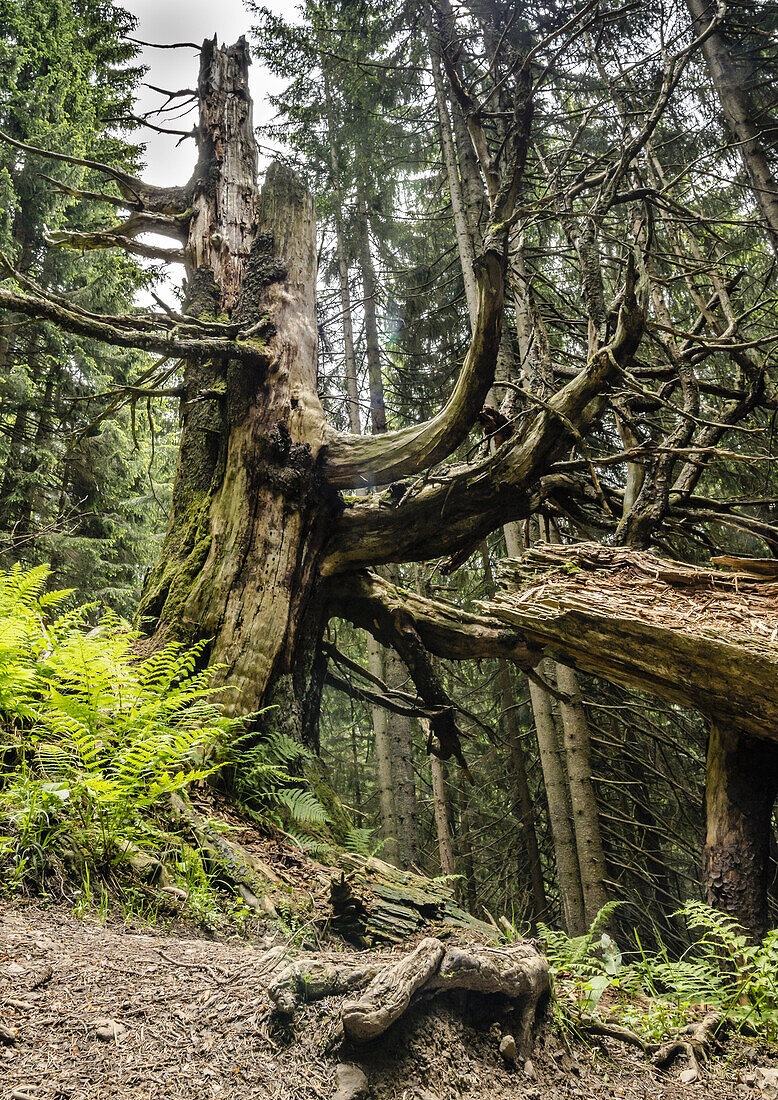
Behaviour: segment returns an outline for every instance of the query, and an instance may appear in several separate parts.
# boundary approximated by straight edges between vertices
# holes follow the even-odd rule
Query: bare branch
[[[162,320],[167,325],[167,318],[159,320],[161,328],[157,331],[139,323],[136,328],[127,323],[130,319],[91,314],[72,305],[64,305],[54,299],[19,293],[0,287],[0,308],[51,322],[72,333],[100,340],[111,345],[148,351],[174,358],[208,359],[218,357],[265,365],[267,360],[263,345],[257,341],[244,341],[217,337],[197,338],[176,335],[175,328],[162,327]],[[151,320],[148,316],[139,318],[139,322]]]
[[[116,182],[123,197],[128,200],[128,205],[140,209],[157,210],[164,213],[182,214],[189,206],[187,188],[179,187],[164,188],[153,186],[117,168],[91,159],[75,157],[68,154],[54,152],[21,142],[0,131],[0,141],[27,153],[47,159],[90,168],[107,176]]]

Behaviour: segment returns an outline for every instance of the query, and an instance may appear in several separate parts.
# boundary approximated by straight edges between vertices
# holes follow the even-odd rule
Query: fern
[[[114,859],[127,842],[147,838],[150,828],[143,814],[167,794],[209,774],[214,769],[202,763],[207,744],[234,731],[238,724],[223,717],[211,684],[211,672],[196,671],[204,653],[202,644],[189,649],[173,643],[141,663],[132,654],[137,635],[113,613],[106,613],[92,630],[84,626],[95,608],[78,608],[50,617],[62,604],[68,593],[45,593],[47,570],[43,567],[24,572],[17,567],[0,575],[0,722],[5,731],[3,761],[5,769],[0,775],[0,818],[8,834],[0,843],[0,853],[10,857],[17,872],[42,865],[40,853],[52,847],[64,832],[80,834],[84,847],[104,861]]]

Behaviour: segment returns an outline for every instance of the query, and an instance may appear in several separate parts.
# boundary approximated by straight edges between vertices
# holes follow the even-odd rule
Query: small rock
[[[2,1023],[0,1023],[0,1042],[11,1045],[16,1044],[16,1035],[13,1029]]]
[[[102,1019],[97,1022],[96,1031],[96,1037],[104,1041],[117,1041],[122,1038],[127,1032],[126,1027],[121,1023],[111,1019]]]
[[[760,1090],[763,1100],[778,1100],[778,1070],[767,1067],[757,1067],[756,1071],[757,1077],[757,1084]]]
[[[752,1071],[749,1071],[744,1074],[743,1079],[744,1083],[752,1088],[756,1084],[757,1076],[756,1072]]]
[[[517,1050],[515,1039],[513,1035],[507,1034],[501,1040],[499,1046],[499,1053],[507,1063],[514,1064],[516,1060]]]
[[[526,1078],[530,1080],[534,1080],[536,1076],[532,1060],[528,1058],[524,1064],[523,1071]]]
[[[362,1070],[354,1065],[342,1063],[336,1066],[337,1090],[332,1100],[359,1100],[367,1095],[368,1085],[368,1079]]]
[[[679,1079],[682,1084],[690,1084],[698,1079],[698,1075],[697,1070],[693,1068],[689,1068],[680,1073]]]

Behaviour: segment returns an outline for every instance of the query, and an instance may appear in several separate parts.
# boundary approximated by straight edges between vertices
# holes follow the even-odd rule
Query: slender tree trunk
[[[436,39],[430,28],[429,11],[425,4],[428,27],[428,38],[434,87],[440,130],[442,155],[449,188],[455,231],[460,259],[471,332],[474,328],[478,309],[478,297],[474,271],[473,241],[467,220],[461,183],[452,133],[452,126],[441,68],[440,50]]]
[[[334,212],[344,346],[344,363],[350,428],[353,434],[361,434],[361,423],[352,317],[348,266],[342,212],[344,203],[335,137],[335,117],[327,62],[323,55],[321,59],[327,112],[327,130],[333,186],[336,198]]]
[[[456,874],[456,867],[451,836],[449,810],[445,779],[444,765],[438,757],[432,754],[430,760],[434,813],[441,870],[443,875],[451,876]]]
[[[522,824],[522,829],[530,871],[534,920],[540,920],[546,909],[547,903],[537,838],[535,813],[528,782],[526,762],[508,663],[502,658],[498,658],[498,679],[502,716],[510,746],[512,767],[516,790],[517,815]],[[480,547],[485,579],[490,590],[494,590],[494,580],[487,547],[485,543]]]
[[[468,780],[460,768],[459,773],[459,788],[458,805],[459,827],[457,835],[458,862],[463,874],[463,881],[459,890],[461,903],[466,906],[471,913],[475,914],[478,901],[472,845],[472,827]]]
[[[388,716],[388,738],[394,785],[394,800],[398,842],[402,867],[406,867],[418,863],[418,811],[415,784],[414,754],[411,720],[408,716],[393,713]],[[387,685],[392,688],[398,687],[407,689],[408,673],[399,657],[392,649],[384,649],[384,660]]]
[[[374,434],[386,432],[387,426],[377,321],[377,281],[370,246],[368,208],[366,200],[360,197],[358,201],[358,219],[360,239],[360,257],[364,297],[364,311],[367,361],[370,396],[371,424]]]
[[[711,729],[708,749],[705,800],[707,827],[704,855],[704,879],[708,903],[736,918],[754,939],[760,939],[767,930],[768,920],[767,895],[772,815],[778,789],[778,746],[773,743],[754,739],[734,729],[714,724]]]
[[[529,689],[536,729],[553,841],[564,927],[568,934],[574,936],[582,934],[586,927],[585,912],[575,835],[570,812],[568,783],[563,756],[549,694],[536,682],[529,680]],[[544,660],[538,670],[548,682],[550,661]]]
[[[398,831],[394,797],[394,781],[388,727],[389,714],[383,707],[373,706],[371,710],[375,743],[376,767],[379,795],[379,804],[383,838],[385,842],[384,855],[387,861],[399,867],[401,862],[398,838]],[[385,651],[372,636],[368,634],[368,666],[371,673],[385,681],[384,655]]]
[[[704,40],[702,50],[726,120],[745,168],[774,250],[778,253],[778,184],[768,161],[761,134],[754,122],[747,91],[732,59],[724,36],[717,29]],[[696,33],[700,34],[708,24],[716,8],[707,0],[686,0]]]
[[[590,742],[588,723],[583,708],[577,676],[568,666],[556,663],[556,678],[559,691],[571,701],[559,703],[564,736],[565,758],[569,787],[586,925],[590,925],[609,899],[605,883],[606,865],[599,824],[598,807],[592,777]]]

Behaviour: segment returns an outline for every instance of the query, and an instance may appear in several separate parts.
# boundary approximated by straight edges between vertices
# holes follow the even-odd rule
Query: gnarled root
[[[340,961],[309,957],[298,960],[284,968],[268,987],[267,992],[274,1003],[277,1011],[285,1015],[292,1015],[298,1005],[364,988],[374,979],[381,969],[376,963],[356,966]]]
[[[702,1021],[690,1025],[681,1031],[674,1038],[663,1044],[653,1057],[652,1063],[662,1070],[667,1069],[679,1055],[686,1055],[689,1061],[690,1069],[694,1070],[697,1078],[702,1077],[702,1066],[712,1046],[716,1045],[716,1034],[724,1022],[724,1017],[719,1012],[711,1012],[706,1015]]]
[[[378,1037],[403,1015],[413,1000],[427,994],[458,989],[470,990],[483,994],[497,994],[518,1002],[520,1006],[519,1056],[526,1059],[531,1051],[532,1031],[539,1003],[549,990],[548,963],[531,944],[523,943],[500,947],[477,944],[456,945],[447,949],[439,939],[427,938],[422,941],[412,953],[380,972],[358,1000],[343,1002],[342,1021],[346,1037],[358,1042],[365,1042]]]

